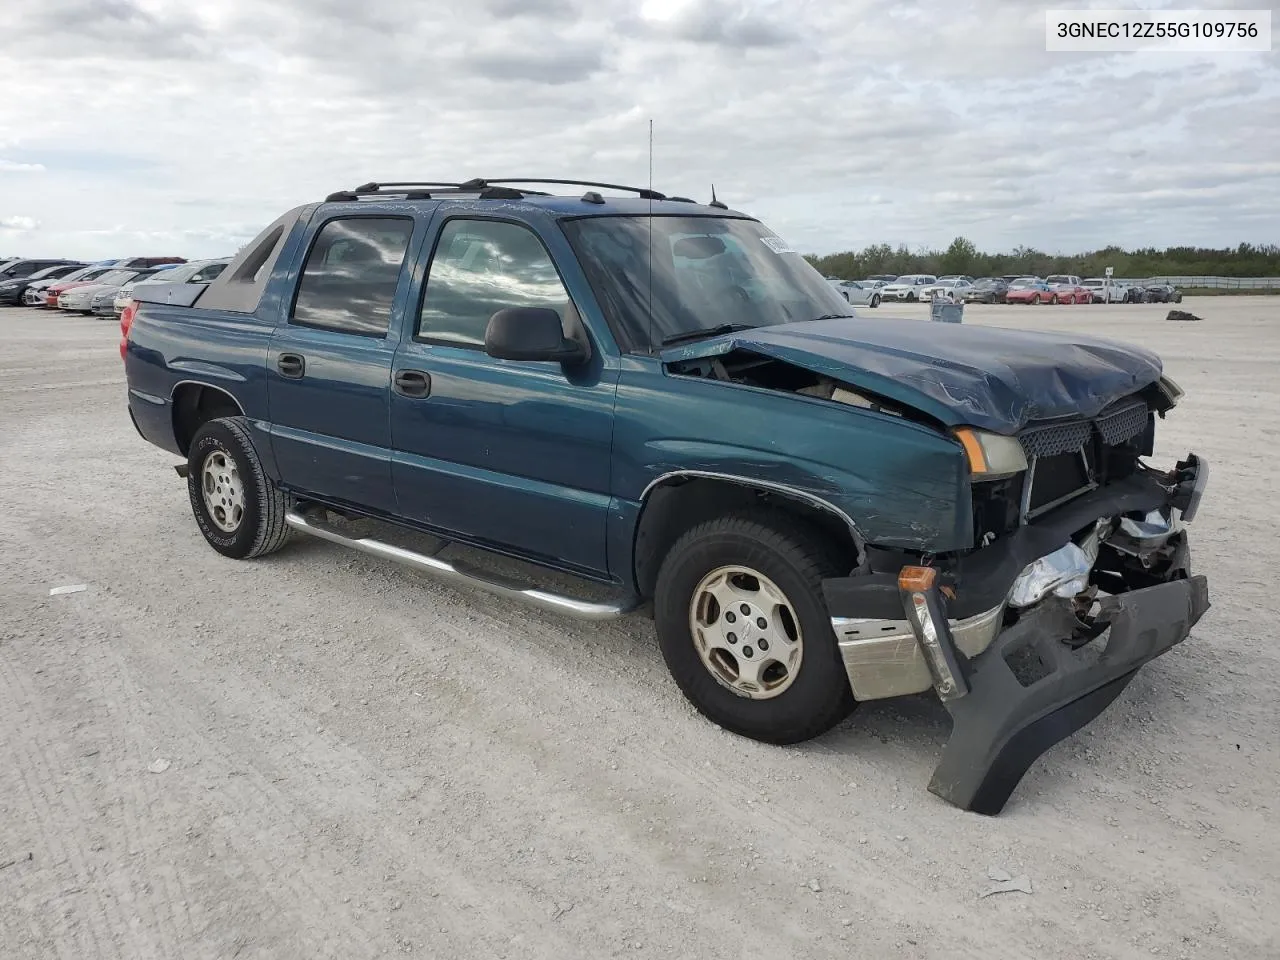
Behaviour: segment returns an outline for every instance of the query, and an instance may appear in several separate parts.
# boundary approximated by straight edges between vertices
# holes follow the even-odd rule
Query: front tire
[[[752,511],[716,519],[696,526],[679,539],[664,559],[655,588],[654,613],[660,647],[672,677],[693,706],[711,721],[732,732],[763,742],[788,745],[810,739],[833,727],[856,706],[821,592],[821,581],[840,572],[832,551],[817,530],[783,512]]]
[[[188,457],[188,493],[196,522],[209,545],[225,556],[235,559],[258,557],[279,550],[288,539],[289,529],[284,520],[288,504],[285,496],[266,475],[252,442],[247,419],[239,416],[210,420],[200,428],[191,444]]]
[[[881,301],[879,295],[873,295],[870,302],[870,307],[874,309],[879,307]]]
[[[909,293],[907,296],[907,302],[917,302],[919,299],[915,293]]]
[[[1039,305],[1041,301],[1040,296],[1037,294],[1031,298],[1031,304],[1037,306]]]

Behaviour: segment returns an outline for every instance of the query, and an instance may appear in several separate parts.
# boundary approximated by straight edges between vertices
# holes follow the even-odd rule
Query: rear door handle
[[[303,377],[305,369],[305,360],[301,355],[283,353],[278,356],[277,365],[278,370],[283,377],[293,379],[299,379]]]
[[[398,371],[394,378],[394,387],[396,392],[404,397],[416,399],[424,398],[429,396],[431,387],[430,375],[423,371],[406,369]]]

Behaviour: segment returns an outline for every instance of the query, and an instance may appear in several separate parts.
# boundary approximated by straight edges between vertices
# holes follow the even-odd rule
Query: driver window
[[[554,309],[564,322],[570,313],[569,297],[552,260],[539,238],[528,227],[505,221],[451,219],[442,228],[427,279],[416,335],[418,339],[470,347],[482,347],[488,322],[494,313],[507,308],[534,307]]]

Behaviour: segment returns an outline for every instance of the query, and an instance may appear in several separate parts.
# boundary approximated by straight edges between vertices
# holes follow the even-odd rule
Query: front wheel
[[[908,302],[915,302],[919,299],[915,293],[909,293],[907,297]]]
[[[870,307],[874,309],[878,307],[881,301],[879,295],[873,295],[870,302]]]
[[[284,520],[288,500],[266,475],[252,442],[246,418],[228,417],[209,421],[200,428],[191,444],[188,457],[188,493],[195,519],[207,542],[218,552],[234,559],[253,558],[281,549],[288,537],[289,529]]]
[[[1041,300],[1040,296],[1037,294],[1031,298],[1031,304],[1037,306],[1040,304]]]
[[[724,729],[764,742],[789,745],[815,737],[837,724],[856,705],[821,593],[821,581],[839,570],[820,532],[784,512],[753,511],[708,521],[691,529],[672,547],[661,567],[655,590],[654,609],[658,639],[667,666],[680,689],[697,710]]]

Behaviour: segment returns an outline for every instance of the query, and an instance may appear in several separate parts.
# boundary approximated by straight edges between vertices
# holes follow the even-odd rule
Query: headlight
[[[973,480],[992,480],[1005,478],[1026,470],[1028,466],[1025,453],[1020,442],[1014,437],[1009,437],[967,427],[962,427],[953,431],[965,451]]]

